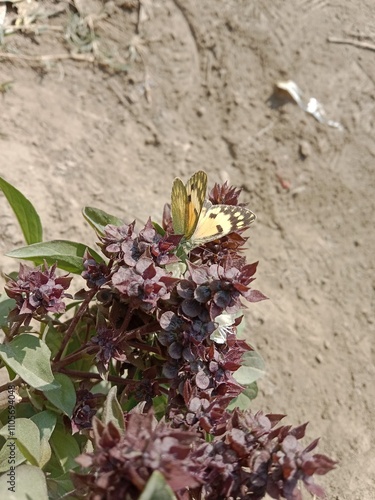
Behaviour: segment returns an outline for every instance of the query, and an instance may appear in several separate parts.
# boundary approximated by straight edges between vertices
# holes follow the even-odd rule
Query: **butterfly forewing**
[[[206,173],[202,171],[198,171],[191,177],[185,186],[179,177],[175,179],[172,187],[171,204],[173,227],[175,234],[181,234],[185,236],[185,239],[189,239],[194,232],[201,212],[207,189],[207,177]]]
[[[171,208],[173,227],[175,234],[185,234],[186,226],[187,195],[186,188],[181,179],[177,178],[174,181],[172,188],[171,201]]]
[[[230,233],[247,227],[255,220],[256,216],[251,211],[244,207],[227,205],[211,205],[210,202],[205,202],[203,210],[191,239],[191,245],[196,246],[209,242],[227,235]]]

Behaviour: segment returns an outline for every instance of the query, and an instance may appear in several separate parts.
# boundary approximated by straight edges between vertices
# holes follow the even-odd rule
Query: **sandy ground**
[[[287,423],[295,424],[310,421],[307,438],[321,436],[320,451],[340,461],[337,469],[320,480],[331,500],[370,500],[375,498],[374,282],[374,167],[375,85],[373,1],[311,0],[206,0],[78,1],[68,14],[67,1],[37,1],[38,17],[9,6],[6,20],[26,25],[24,29],[2,37],[0,64],[0,85],[4,95],[0,99],[0,174],[30,198],[42,217],[46,239],[65,238],[94,245],[95,237],[79,213],[84,205],[99,207],[126,220],[145,222],[149,214],[160,223],[163,204],[169,200],[171,183],[176,175],[186,178],[199,168],[208,171],[210,183],[227,179],[243,189],[243,199],[259,217],[250,232],[248,261],[260,260],[256,284],[271,300],[251,305],[247,312],[248,337],[267,361],[267,375],[259,384],[260,393],[252,408],[288,414]],[[274,83],[293,79],[308,97],[313,96],[323,104],[328,118],[341,122],[342,130],[318,122],[291,102],[278,107],[272,97]],[[9,272],[17,265],[3,254],[24,242],[5,200],[0,197],[0,272]],[[352,44],[329,43],[328,37],[350,40]],[[68,52],[80,48],[83,61]]]

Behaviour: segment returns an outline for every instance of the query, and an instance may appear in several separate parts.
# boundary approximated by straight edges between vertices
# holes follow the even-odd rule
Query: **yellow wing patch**
[[[186,220],[187,197],[187,193],[186,188],[180,178],[176,178],[173,184],[171,198],[171,209],[172,215],[173,227],[175,234],[185,234]]]
[[[207,189],[207,177],[206,173],[202,171],[198,171],[191,177],[185,186],[179,177],[175,179],[172,189],[171,204],[173,226],[175,234],[183,234],[185,239],[189,239],[193,233],[197,225],[198,219],[201,212]]]
[[[250,225],[256,218],[255,214],[248,209],[240,206],[224,205],[212,205],[209,201],[205,201],[204,209],[199,218],[195,231],[190,240],[192,247],[195,247],[225,236],[233,232],[244,228]]]
[[[256,218],[255,214],[246,208],[238,206],[226,205],[214,205],[209,201],[205,199],[207,187],[207,177],[206,173],[202,171],[197,171],[189,180],[185,186],[179,178],[175,179],[172,189],[171,206],[173,226],[175,234],[183,234],[188,247],[193,248],[209,242],[227,235],[232,232],[249,226]]]

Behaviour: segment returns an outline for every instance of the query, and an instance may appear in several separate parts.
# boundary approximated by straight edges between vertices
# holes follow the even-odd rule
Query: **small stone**
[[[315,359],[320,365],[323,361],[323,356],[322,358],[321,354],[317,354],[315,357]]]
[[[304,140],[300,142],[299,147],[299,152],[302,158],[304,159],[308,157],[309,156],[311,156],[312,152],[310,144],[306,141],[304,141]]]
[[[204,116],[206,112],[206,108],[203,106],[201,106],[197,108],[196,113],[198,117],[200,117]]]

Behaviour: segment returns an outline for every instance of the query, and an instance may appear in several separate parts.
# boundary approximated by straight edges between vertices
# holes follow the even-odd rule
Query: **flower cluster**
[[[99,421],[95,420],[95,438],[94,453],[83,453],[77,461],[89,471],[85,474],[77,473],[74,477],[75,483],[81,494],[90,499],[103,498],[110,500],[120,498],[138,498],[154,471],[160,471],[178,499],[199,498],[214,500],[219,498],[238,499],[251,498],[255,500],[261,499],[267,493],[274,498],[301,499],[299,481],[303,482],[310,493],[322,498],[323,490],[313,481],[313,474],[325,474],[334,468],[335,462],[323,455],[311,453],[318,441],[313,442],[304,449],[299,441],[304,436],[306,425],[294,428],[288,426],[276,427],[282,416],[258,414],[236,410],[232,413],[226,411],[213,415],[213,420],[221,423],[219,432],[209,444],[193,430],[177,430],[165,422],[158,422],[151,411],[143,414],[136,411],[129,413],[126,418],[125,433],[121,432],[111,421],[106,427]]]
[[[149,219],[144,228],[135,234],[135,222],[119,226],[107,225],[100,237],[100,245],[104,254],[109,260],[105,266],[95,263],[90,255],[86,255],[84,277],[91,289],[94,284],[98,288],[101,300],[104,292],[106,299],[106,309],[101,308],[104,318],[97,325],[97,332],[91,340],[99,349],[96,354],[97,365],[100,373],[110,369],[111,361],[127,367],[137,361],[136,366],[144,372],[152,366],[155,380],[167,379],[170,386],[167,401],[167,407],[171,418],[189,419],[190,424],[198,418],[192,418],[191,408],[196,406],[199,398],[201,410],[214,401],[218,404],[226,403],[242,391],[242,386],[235,381],[233,374],[240,366],[242,354],[251,347],[236,338],[236,329],[241,321],[242,299],[253,302],[266,298],[261,292],[250,288],[258,263],[247,265],[236,252],[245,241],[237,231],[227,236],[223,248],[230,248],[228,252],[218,252],[224,257],[208,260],[193,252],[186,256],[180,250],[182,235],[174,235],[169,210],[165,210],[164,217],[165,232],[155,227]],[[238,204],[239,191],[225,184],[215,186],[210,196],[213,203]],[[139,402],[140,381],[126,387]]]
[[[225,267],[215,264],[208,266],[197,266],[191,263],[188,267],[189,271],[177,286],[177,293],[183,299],[181,307],[183,314],[189,317],[200,317],[206,313],[212,321],[218,316],[224,312],[231,314],[238,313],[242,306],[241,300],[241,296],[250,302],[255,302],[266,298],[260,291],[252,290],[248,285],[254,280],[253,275],[255,274],[258,263],[243,266],[241,270],[231,266],[231,262],[227,261]]]
[[[68,289],[72,278],[65,276],[59,277],[55,275],[56,265],[49,267],[45,262],[43,271],[41,266],[37,268],[31,268],[21,263],[18,278],[15,280],[10,278],[5,285],[5,289],[8,296],[16,301],[16,306],[8,317],[14,321],[20,320],[29,325],[33,316],[42,316],[48,313],[63,313],[65,310],[65,304],[63,298],[71,296],[64,292]]]
[[[128,225],[117,226],[107,225],[104,230],[104,235],[100,239],[100,245],[105,255],[118,263],[130,267],[134,267],[142,256],[148,256],[154,260],[157,265],[164,265],[178,261],[175,252],[182,237],[178,235],[167,235],[163,237],[158,233],[149,219],[143,229],[136,235],[134,231],[135,222]]]
[[[95,453],[82,454],[77,460],[80,465],[91,470],[89,474],[75,474],[74,479],[77,486],[83,496],[90,498],[105,498],[109,500],[114,500],[120,498],[138,498],[154,470],[162,473],[172,490],[177,492],[189,488],[196,488],[201,485],[200,474],[200,464],[188,459],[191,453],[192,446],[202,439],[192,431],[183,431],[171,428],[169,424],[157,422],[152,413],[142,414],[136,412],[127,414],[126,423],[126,434],[122,435],[118,428],[111,422],[105,427],[99,420],[95,420]]]

